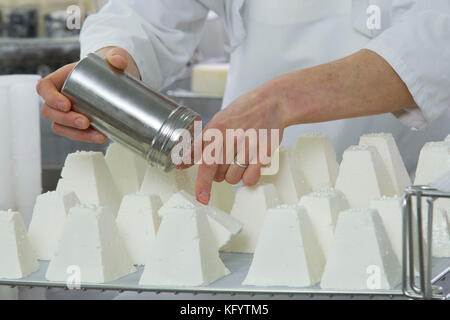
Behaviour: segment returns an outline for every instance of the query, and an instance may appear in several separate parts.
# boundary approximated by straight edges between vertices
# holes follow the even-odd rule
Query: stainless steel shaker
[[[113,67],[97,54],[91,53],[77,64],[67,79],[61,91],[71,100],[74,110],[87,116],[91,120],[91,125],[111,139],[127,147],[145,158],[149,163],[169,172],[174,166],[171,157],[172,148],[180,141],[180,129],[188,129],[192,134],[194,121],[202,119],[197,113],[176,103],[129,74]]]

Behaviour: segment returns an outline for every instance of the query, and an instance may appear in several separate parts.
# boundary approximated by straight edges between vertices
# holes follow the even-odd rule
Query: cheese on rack
[[[227,213],[230,213],[235,200],[235,193],[234,189],[232,185],[224,181],[219,183],[220,182],[213,181],[212,187],[211,189],[210,200],[209,204]],[[191,178],[191,180],[195,188],[195,183],[197,178],[198,170],[198,165],[194,165],[187,170]]]
[[[303,287],[311,286],[319,282],[325,265],[325,260],[322,254],[315,234],[308,216],[304,208],[300,206],[284,205],[275,208],[269,209],[265,218],[253,259],[247,276],[243,283],[245,285],[270,286],[280,286]]]
[[[229,241],[241,231],[242,226],[234,217],[211,205],[206,206],[198,202],[195,197],[184,191],[180,191],[172,196],[163,206],[159,211],[159,215],[163,216],[172,212],[174,208],[197,208],[203,211],[207,216],[210,227],[218,248],[220,249],[226,245]]]
[[[56,251],[48,267],[46,274],[46,279],[50,281],[59,281],[66,282],[68,278],[68,271],[76,271],[80,278],[80,283],[102,283],[112,281],[128,274],[136,271],[131,260],[124,243],[117,229],[113,214],[108,207],[93,205],[82,205],[70,209],[61,237],[58,243]]]
[[[194,66],[192,71],[191,86],[191,91],[195,93],[216,96],[220,97],[224,95],[229,67],[229,64],[198,64]]]
[[[449,212],[441,208],[434,211],[433,216],[433,222],[432,245],[432,257],[450,257],[450,216]]]
[[[339,167],[336,158],[336,154],[330,139],[328,136],[320,133],[309,133],[298,138],[295,148],[295,162],[306,181],[314,191],[320,189],[334,187],[338,172]]]
[[[157,233],[160,222],[160,218],[157,213],[162,205],[159,196],[153,195],[131,194],[124,197],[121,204],[116,221],[119,232],[125,243],[126,248],[130,255],[131,260],[134,264],[143,265],[148,257],[148,253]]]
[[[261,182],[273,184],[277,190],[281,203],[288,204],[296,204],[304,194],[310,193],[311,188],[298,168],[299,158],[294,156],[292,148],[286,147],[280,147],[279,152],[279,169],[276,175],[266,175],[261,177]]]
[[[243,225],[242,231],[227,244],[223,249],[223,251],[245,253],[253,253],[255,249],[259,235],[267,210],[280,204],[277,191],[272,184],[261,184],[253,187],[241,186],[238,190],[236,196],[236,200],[231,211],[231,215]]]
[[[450,142],[444,141],[442,142],[429,142],[425,144],[420,153],[416,173],[414,184],[417,185],[426,185],[434,181],[438,178],[445,173],[450,170]]]
[[[380,155],[393,183],[394,188],[397,195],[403,195],[405,188],[411,185],[411,180],[406,169],[396,143],[392,135],[392,134],[381,133],[377,134],[368,134],[360,137],[360,145],[369,145],[375,147]]]
[[[320,285],[322,289],[355,290],[392,289],[401,283],[401,266],[392,248],[380,217],[377,211],[372,209],[351,209],[346,211],[341,212],[339,216],[331,249],[327,261]]]
[[[141,186],[147,165],[145,160],[137,154],[129,150],[125,147],[117,143],[113,143],[107,148],[105,159],[113,178],[115,184],[122,196],[122,197],[129,194],[133,194],[138,192]]]
[[[219,256],[218,250],[205,213],[197,207],[186,207],[184,208],[172,208],[168,213],[163,215],[161,224],[159,228],[158,233],[149,253],[139,285],[156,286],[196,286],[207,285],[231,273],[224,265]]]
[[[25,226],[21,216],[18,212],[8,211],[0,211],[0,278],[13,279],[18,279],[26,277],[40,268],[38,262],[27,235]]]
[[[324,189],[319,191],[313,192],[307,195],[303,196],[299,203],[301,205],[305,208],[318,239],[321,251],[326,259],[327,257],[331,246],[338,215],[342,211],[348,209],[348,204],[343,194],[339,191],[332,189]]]
[[[347,199],[350,207],[355,208],[365,208],[369,206],[371,200],[377,199],[383,196],[392,196],[396,194],[389,174],[376,148],[372,146],[352,146],[344,152],[336,184],[336,189],[342,191]]]
[[[99,152],[86,152],[82,151],[67,155],[64,167],[61,174],[61,178],[58,183],[57,191],[67,192],[74,191],[82,204],[95,204],[109,207],[116,217],[119,208],[121,199],[120,193],[115,185],[111,174],[107,165],[103,154]]]
[[[379,199],[372,200],[370,204],[370,208],[377,210],[381,219],[387,235],[390,241],[393,250],[399,262],[402,261],[402,235],[403,229],[402,198],[396,196],[392,197],[383,197]]]
[[[56,191],[52,192],[48,192],[39,196],[37,198],[28,232],[28,236],[32,246],[36,253],[38,259],[43,260],[50,260],[54,254],[55,250],[66,220],[68,212],[71,208],[80,204],[79,200],[74,192],[62,193]]]
[[[172,195],[182,190],[189,192],[191,194],[195,194],[195,182],[187,170],[180,170],[174,169],[169,172],[165,172],[160,169],[149,165],[147,168],[146,173],[139,193],[148,194],[154,194],[159,196],[164,204]]]

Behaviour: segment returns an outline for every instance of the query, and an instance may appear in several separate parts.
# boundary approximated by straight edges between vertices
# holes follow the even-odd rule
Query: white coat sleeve
[[[407,86],[417,105],[394,113],[402,122],[414,129],[423,129],[440,115],[445,109],[450,107],[450,0],[432,0],[419,2],[395,24],[367,44],[366,48],[375,52],[384,58],[398,74]]]
[[[87,18],[80,33],[81,57],[105,47],[116,46],[125,49],[135,60],[144,82],[159,90],[171,83],[180,72],[192,56],[200,41],[207,16],[209,10],[202,4],[194,0],[111,0],[97,13]]]

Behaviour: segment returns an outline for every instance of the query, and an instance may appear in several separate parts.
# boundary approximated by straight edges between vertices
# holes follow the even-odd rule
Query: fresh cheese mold
[[[411,180],[406,169],[397,145],[392,135],[393,134],[382,133],[377,134],[368,134],[360,137],[360,145],[369,145],[375,147],[380,155],[383,162],[389,174],[394,187],[395,191],[398,196],[403,195],[405,189],[411,185]]]
[[[234,189],[232,185],[224,181],[220,182],[213,181],[210,197],[210,202],[209,202],[212,206],[217,208],[225,212],[230,213],[235,200],[235,193]],[[189,174],[191,178],[190,178],[195,188],[195,184],[198,172],[198,165],[194,165],[188,169],[186,169]]]
[[[163,216],[172,212],[174,208],[197,208],[206,214],[212,233],[214,239],[219,249],[223,248],[230,240],[240,232],[243,225],[230,215],[219,209],[211,205],[204,205],[198,202],[195,197],[185,191],[180,191],[172,196],[163,206],[159,211],[159,215]]]
[[[50,260],[53,256],[55,252],[57,243],[59,239],[67,218],[68,213],[71,208],[80,204],[80,201],[74,192],[61,193],[57,191],[48,192],[37,197],[36,203],[34,208],[31,222],[29,227],[28,234],[31,244],[36,253],[38,259],[43,260]]]
[[[444,257],[450,257],[450,216],[449,212],[444,209],[440,208],[434,211],[433,216],[433,222],[432,245],[432,256],[441,258]]]
[[[135,194],[140,190],[147,165],[146,161],[137,154],[117,143],[112,143],[108,148],[106,152],[105,159],[108,167],[112,175],[115,184],[122,196],[122,197],[129,194]]]
[[[319,282],[325,265],[325,260],[320,250],[318,242],[307,213],[303,207],[294,205],[285,205],[269,209],[267,213],[249,271],[243,283],[245,285],[306,287],[311,286]]]
[[[191,86],[191,91],[195,93],[207,95],[218,96],[223,96],[225,91],[226,84],[229,67],[229,64],[198,64],[194,66],[192,71]]]
[[[86,152],[82,151],[67,155],[64,167],[61,174],[61,178],[58,183],[57,191],[64,192],[74,191],[82,204],[95,204],[109,207],[116,216],[121,202],[121,196],[115,184],[107,165],[103,154],[99,152]]]
[[[320,248],[324,257],[327,257],[331,247],[335,228],[338,216],[340,212],[348,209],[348,204],[343,194],[339,191],[332,189],[325,189],[308,194],[302,197],[299,204],[305,208],[310,220],[318,240]]]
[[[117,228],[113,214],[109,208],[104,206],[90,205],[81,205],[70,209],[61,237],[58,243],[56,251],[48,267],[46,274],[46,279],[50,281],[66,282],[68,278],[68,271],[75,267],[78,269],[81,283],[102,283],[112,281],[128,274],[136,271],[128,252]]]
[[[372,146],[352,146],[344,152],[336,184],[336,189],[342,191],[346,197],[351,208],[364,208],[369,207],[370,201],[385,196],[392,196],[396,194],[389,174],[376,148]]]
[[[445,173],[450,170],[450,142],[445,141],[441,142],[430,142],[425,144],[420,153],[414,183],[416,185],[426,185],[434,181],[438,178]]]
[[[159,228],[158,233],[149,253],[139,285],[156,286],[196,286],[207,285],[229,274],[230,272],[220,259],[216,244],[205,213],[197,207],[187,207],[183,208],[174,208],[168,213],[163,215],[161,224]]]
[[[26,277],[40,268],[34,251],[31,246],[22,217],[19,213],[10,210],[8,211],[0,211],[0,278],[9,279],[18,279]]]
[[[288,147],[280,147],[279,152],[279,169],[276,175],[266,175],[261,177],[261,182],[266,183],[273,184],[277,190],[281,203],[288,204],[296,204],[304,194],[311,192],[311,188],[300,171],[298,167],[299,160],[294,157],[293,149]]]
[[[336,154],[330,139],[328,136],[320,133],[309,133],[298,138],[294,151],[296,164],[307,183],[311,186],[312,190],[315,191],[320,189],[334,187],[338,173],[339,166],[336,160]]]
[[[180,170],[174,169],[169,172],[165,172],[158,168],[148,165],[147,168],[140,191],[140,193],[147,194],[155,194],[159,196],[164,203],[174,194],[182,190],[189,192],[191,194],[195,194],[195,182],[187,170]]]
[[[392,248],[380,217],[377,211],[373,209],[351,209],[340,213],[336,227],[333,243],[330,251],[320,285],[324,289],[355,290],[392,289],[401,283],[401,266]]]
[[[119,233],[124,241],[126,248],[130,255],[131,260],[134,264],[143,265],[148,257],[148,253],[157,233],[160,222],[160,218],[157,212],[163,204],[157,195],[131,194],[124,197],[121,204],[116,221]]]
[[[238,190],[236,196],[236,200],[231,211],[231,215],[243,225],[242,231],[225,246],[222,251],[242,253],[254,253],[259,235],[267,210],[280,204],[276,188],[271,184],[261,184],[253,187],[241,186]]]
[[[378,212],[391,244],[393,250],[399,262],[403,261],[402,260],[402,239],[403,225],[402,202],[402,198],[397,196],[392,197],[383,197],[379,199],[372,200],[370,204],[370,208],[374,209]]]

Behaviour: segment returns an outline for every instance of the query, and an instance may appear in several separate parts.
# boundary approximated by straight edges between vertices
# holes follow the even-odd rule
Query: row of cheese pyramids
[[[322,260],[318,253],[308,259],[310,264],[314,261],[314,271],[304,285],[314,284],[323,269],[318,261],[323,261],[331,247],[340,241],[331,241],[338,214],[346,206],[342,205],[333,208],[333,213],[325,206],[336,206],[331,199],[346,198],[341,195],[337,196],[335,190],[318,191],[318,190],[336,185],[337,189],[341,180],[341,190],[348,199],[355,199],[355,202],[349,201],[351,207],[368,207],[371,200],[395,194],[392,190],[394,184],[398,193],[410,183],[394,141],[390,135],[382,134],[361,137],[361,145],[371,144],[375,146],[350,147],[346,152],[339,174],[334,152],[328,137],[318,134],[312,134],[301,137],[294,150],[286,149],[282,150],[280,156],[280,170],[276,176],[266,177],[264,182],[269,182],[275,185],[263,184],[254,188],[240,187],[231,215],[244,224],[244,230],[222,250],[236,252],[254,252],[257,243],[264,243],[264,232],[260,234],[266,211],[280,203],[296,203],[300,200],[308,213],[313,212],[315,206],[317,214],[307,214],[311,217],[322,251]],[[113,191],[114,182],[123,182],[120,187],[122,194],[139,189],[139,165],[126,165],[140,162],[133,154],[121,151],[119,146],[113,144],[108,151],[106,158],[110,169],[103,163],[101,154],[85,153],[77,153],[68,157],[58,188],[61,191],[70,188],[75,189],[76,195],[85,198],[84,203],[104,203],[114,208],[114,199],[110,196]],[[193,176],[195,176],[195,168],[181,172],[174,172],[168,175],[149,167],[140,190],[149,193],[156,193],[166,201],[177,191],[183,189],[193,192]],[[388,221],[380,228],[379,223],[380,219],[368,217],[375,214],[366,212],[366,221],[372,221],[372,230],[379,230],[385,227],[397,255],[399,255],[399,242],[394,240],[393,233],[399,240],[400,232],[398,213],[395,217],[395,203],[399,206],[399,199],[384,199],[393,209],[384,215]],[[424,159],[433,158],[440,153],[443,164],[449,149],[445,149],[446,143],[430,143],[425,146],[421,153],[417,175],[432,179],[439,173]],[[228,212],[233,200],[233,191],[225,184],[216,184],[216,204]],[[124,197],[122,204],[130,212],[151,212],[139,203],[140,198],[144,204],[143,194],[131,195]],[[222,220],[222,225],[216,223],[216,238],[220,238],[222,230],[222,238],[229,240],[233,233],[228,231],[223,236],[227,223]],[[38,201],[30,231],[30,237],[33,234],[32,230],[45,230],[46,225],[38,226]],[[142,241],[136,241],[128,247],[129,252],[144,252],[150,248],[142,245]],[[131,226],[129,230],[135,230],[151,224],[128,222]],[[272,259],[272,261],[291,266],[293,260],[285,259]],[[448,225],[439,234],[443,244],[448,233]],[[250,275],[257,273],[258,268],[252,266],[247,283],[252,283]],[[119,215],[117,221],[119,226],[120,216],[123,216],[122,223],[126,223],[129,214]],[[343,259],[338,256],[337,263],[344,263],[353,259]],[[328,262],[326,270],[336,271],[337,267],[327,267],[334,264]],[[278,211],[292,211],[298,210],[291,208],[278,208]],[[273,265],[272,271],[278,274],[284,273]],[[361,188],[353,188],[349,182],[359,183]],[[286,245],[275,241],[274,247],[281,248]],[[317,199],[307,208],[308,198]],[[155,213],[158,200],[151,201]],[[346,236],[353,243],[358,243],[357,238]],[[265,277],[265,282],[252,284],[265,285],[270,277]],[[150,221],[156,226],[158,218],[154,218]],[[65,200],[67,210],[70,206],[70,200]],[[398,270],[392,262],[390,270]],[[344,281],[344,285],[348,288],[351,282]],[[301,198],[313,189],[317,191]],[[255,254],[255,266],[257,263],[259,254]],[[295,279],[294,275],[286,273],[290,279]],[[53,200],[49,200],[48,208],[52,207]],[[107,179],[108,171],[112,172],[111,178]],[[179,282],[172,283],[168,280],[167,284],[184,284]],[[65,198],[70,199],[74,197],[65,194]],[[33,239],[32,243],[37,244],[39,240]],[[358,166],[367,168],[358,171]],[[440,166],[440,170],[445,171],[445,166]],[[367,200],[359,202],[361,196]],[[173,238],[177,232],[171,230]],[[359,198],[353,195],[359,191]],[[292,280],[291,285],[299,284]],[[122,195],[116,191],[119,199]],[[157,229],[153,227],[153,232],[153,236]],[[270,284],[282,284],[275,281]],[[51,210],[43,208],[42,212]],[[395,281],[386,282],[392,285]],[[130,231],[132,236],[137,233]],[[114,164],[118,169],[114,171]],[[374,245],[373,241],[367,245]],[[266,251],[260,248],[259,252]],[[335,283],[328,286],[337,286]],[[221,247],[227,242],[223,241]],[[305,248],[312,245],[308,243]],[[124,239],[128,239],[125,233]],[[432,150],[433,155],[429,155]],[[221,215],[226,219],[226,215]]]

